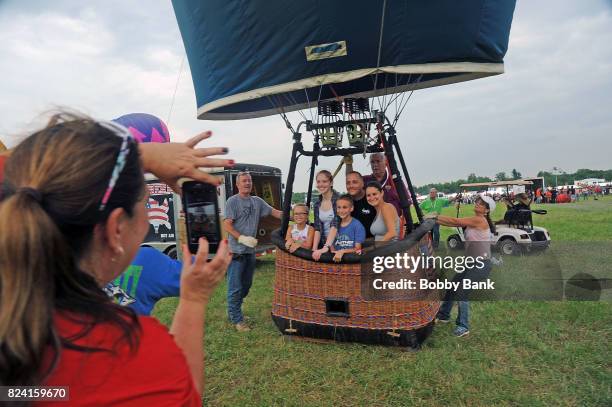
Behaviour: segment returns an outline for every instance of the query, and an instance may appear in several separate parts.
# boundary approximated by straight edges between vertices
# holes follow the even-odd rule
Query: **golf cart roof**
[[[523,180],[511,180],[507,181],[495,181],[491,182],[473,183],[469,183],[461,184],[460,187],[497,187],[517,185],[533,185],[533,181]]]

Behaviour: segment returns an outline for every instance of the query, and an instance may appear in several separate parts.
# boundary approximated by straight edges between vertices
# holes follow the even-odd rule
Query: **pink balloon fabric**
[[[113,120],[113,121],[122,125],[127,128],[138,142],[145,143],[151,142],[158,143],[166,143],[170,142],[170,135],[166,124],[159,118],[153,115],[145,113],[131,113],[119,117]]]

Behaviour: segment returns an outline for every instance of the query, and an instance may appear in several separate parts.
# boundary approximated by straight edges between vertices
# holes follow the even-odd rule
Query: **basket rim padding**
[[[419,242],[424,235],[432,230],[435,224],[434,220],[429,219],[421,221],[423,222],[402,240],[392,242],[368,251],[363,255],[359,255],[352,253],[345,254],[342,258],[341,264],[351,264],[371,261],[374,257],[381,256],[387,256],[406,251]],[[275,229],[271,235],[271,241],[279,249],[287,253],[305,260],[313,261],[312,256],[312,251],[304,248],[298,248],[295,252],[291,253],[286,249],[284,237],[281,236],[280,229]],[[318,263],[335,263],[333,259],[333,254],[328,252],[323,254]]]

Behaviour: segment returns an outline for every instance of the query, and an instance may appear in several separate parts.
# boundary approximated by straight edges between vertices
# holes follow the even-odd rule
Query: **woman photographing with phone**
[[[173,186],[181,175],[198,178],[197,165],[231,165],[229,161],[205,158],[226,151],[220,148],[194,149],[195,145],[210,134],[203,134],[185,143],[140,147],[126,129],[119,125],[61,113],[53,117],[47,127],[31,135],[15,148],[6,163],[0,209],[0,363],[0,385],[25,385],[70,386],[70,401],[80,405],[143,404],[200,405],[203,385],[203,344],[205,308],[214,288],[223,277],[230,260],[227,242],[222,242],[214,259],[207,263],[208,245],[202,240],[194,262],[185,247],[179,302],[170,332],[153,318],[139,317],[131,310],[114,304],[100,288],[120,274],[131,262],[149,226],[146,208],[147,198],[143,170],[151,171]],[[165,163],[159,158],[172,159],[172,163]],[[139,381],[132,380],[137,371]]]

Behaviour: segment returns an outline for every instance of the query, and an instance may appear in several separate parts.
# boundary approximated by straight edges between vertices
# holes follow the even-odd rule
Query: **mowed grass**
[[[226,321],[225,283],[217,289],[208,307],[205,344],[206,360],[206,388],[203,401],[206,405],[223,406],[444,406],[449,405],[468,406],[517,405],[542,406],[612,406],[612,302],[471,302],[471,334],[465,338],[455,338],[452,334],[453,324],[439,325],[420,351],[413,353],[387,347],[355,344],[316,344],[283,337],[275,327],[270,317],[274,277],[274,257],[267,256],[259,260],[253,288],[244,305],[245,314],[251,317],[255,328],[249,333],[236,333]],[[549,229],[555,241],[612,241],[612,198],[561,205],[542,205],[550,214],[538,218],[537,223]],[[177,299],[165,299],[157,305],[154,315],[169,326],[177,303]],[[472,214],[471,206],[462,206],[462,214]],[[499,218],[504,214],[500,207],[493,218]],[[442,228],[444,238],[452,231],[448,228]],[[454,208],[447,208],[445,214],[455,215]]]

